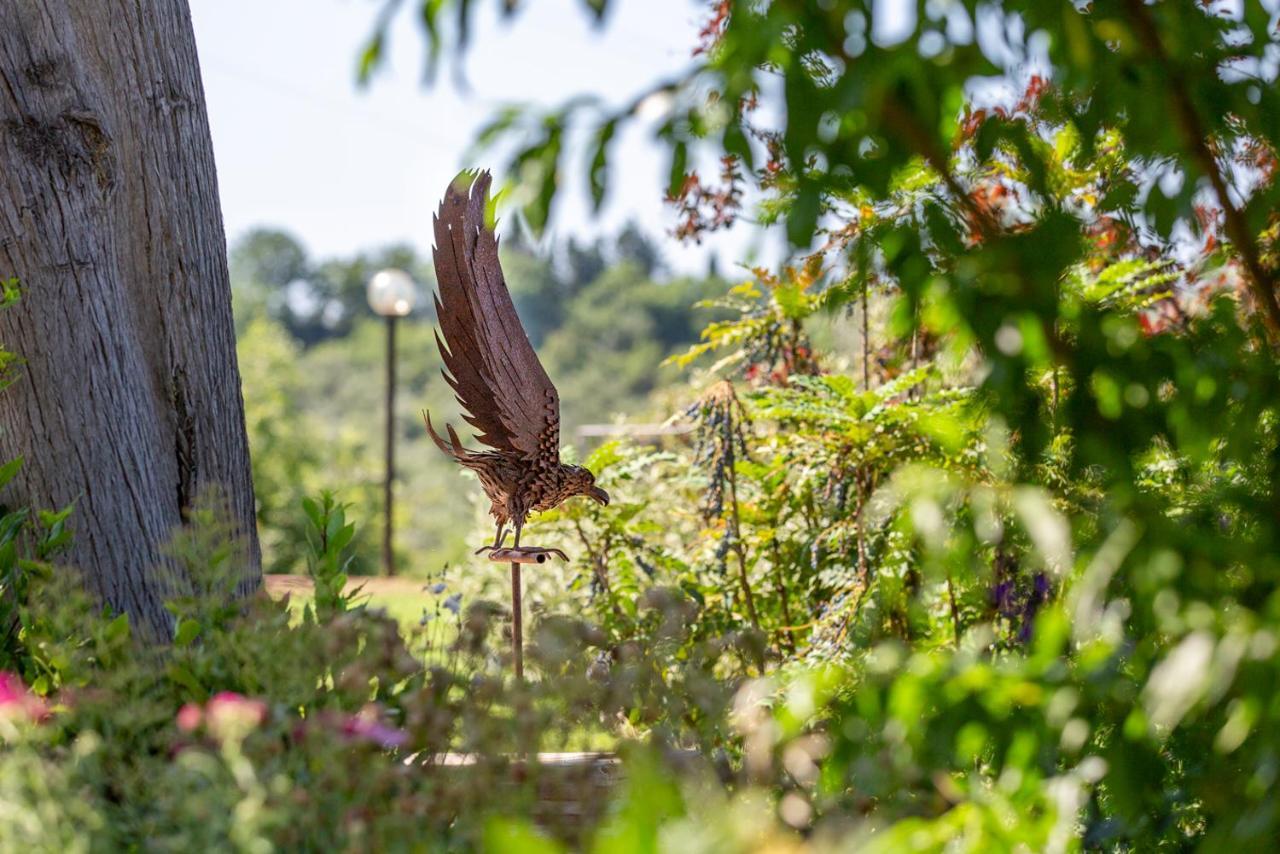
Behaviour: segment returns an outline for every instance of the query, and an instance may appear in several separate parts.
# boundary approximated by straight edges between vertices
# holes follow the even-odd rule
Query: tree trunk
[[[164,547],[196,498],[216,487],[225,501],[230,522],[245,544],[240,592],[247,593],[261,584],[253,495],[235,346],[225,245],[205,102],[187,0],[1,0],[0,5],[0,278],[18,277],[23,298],[0,316],[0,343],[25,361],[21,377],[0,402],[0,460],[26,457],[10,502],[55,508],[74,502],[74,542],[64,562],[79,567],[96,593],[149,636],[169,637],[171,623],[161,603],[183,584]]]

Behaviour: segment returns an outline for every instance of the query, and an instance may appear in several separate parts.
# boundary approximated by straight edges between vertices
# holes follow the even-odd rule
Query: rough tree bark
[[[181,582],[163,547],[194,500],[215,485],[225,498],[231,521],[247,545],[240,591],[249,592],[260,583],[259,554],[223,232],[209,128],[187,0],[1,0],[0,5],[0,278],[17,277],[22,284],[21,302],[0,314],[0,342],[24,360],[23,378],[0,398],[0,461],[23,455],[26,464],[8,499],[45,508],[75,503],[73,545],[65,563],[80,567],[96,592],[152,636],[169,636],[169,620],[161,602]]]

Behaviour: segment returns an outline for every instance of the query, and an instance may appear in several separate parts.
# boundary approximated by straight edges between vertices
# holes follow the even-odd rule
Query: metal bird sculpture
[[[609,497],[586,467],[561,463],[559,452],[560,410],[558,393],[538,358],[519,319],[499,263],[497,239],[485,220],[491,176],[464,172],[450,186],[434,220],[434,261],[438,285],[435,304],[439,327],[435,339],[445,365],[444,376],[464,410],[463,419],[478,431],[475,437],[487,450],[465,449],[452,425],[446,424],[448,442],[435,431],[428,413],[424,413],[427,429],[435,444],[457,463],[476,472],[490,503],[497,530],[493,545],[477,550],[495,552],[502,548],[508,525],[514,527],[514,548],[501,550],[507,559],[533,558],[540,563],[552,554],[566,558],[558,549],[520,548],[520,533],[530,512],[550,510],[573,496],[585,496],[607,505]]]

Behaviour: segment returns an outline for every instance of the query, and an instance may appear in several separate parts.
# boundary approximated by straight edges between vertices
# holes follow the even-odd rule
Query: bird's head
[[[582,466],[567,466],[567,476],[566,480],[570,495],[581,495],[592,499],[603,505],[608,505],[610,500],[609,494],[601,488],[595,485],[595,477],[588,469]]]

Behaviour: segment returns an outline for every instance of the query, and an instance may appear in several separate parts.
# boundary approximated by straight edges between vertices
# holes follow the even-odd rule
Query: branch
[[[951,168],[946,154],[915,115],[890,98],[884,104],[882,114],[885,121],[909,147],[919,154],[940,177],[960,206],[973,218],[973,222],[980,234],[987,238],[998,231],[998,225],[988,210],[978,204],[959,182]]]
[[[1167,75],[1168,85],[1164,87],[1171,98],[1178,127],[1190,152],[1202,172],[1208,177],[1223,210],[1226,230],[1245,266],[1251,291],[1263,309],[1263,318],[1272,344],[1280,343],[1280,307],[1271,278],[1262,264],[1259,248],[1242,211],[1232,204],[1226,183],[1210,145],[1209,137],[1191,99],[1185,78],[1180,67],[1169,59],[1155,23],[1142,0],[1125,0],[1125,7],[1143,45]]]

